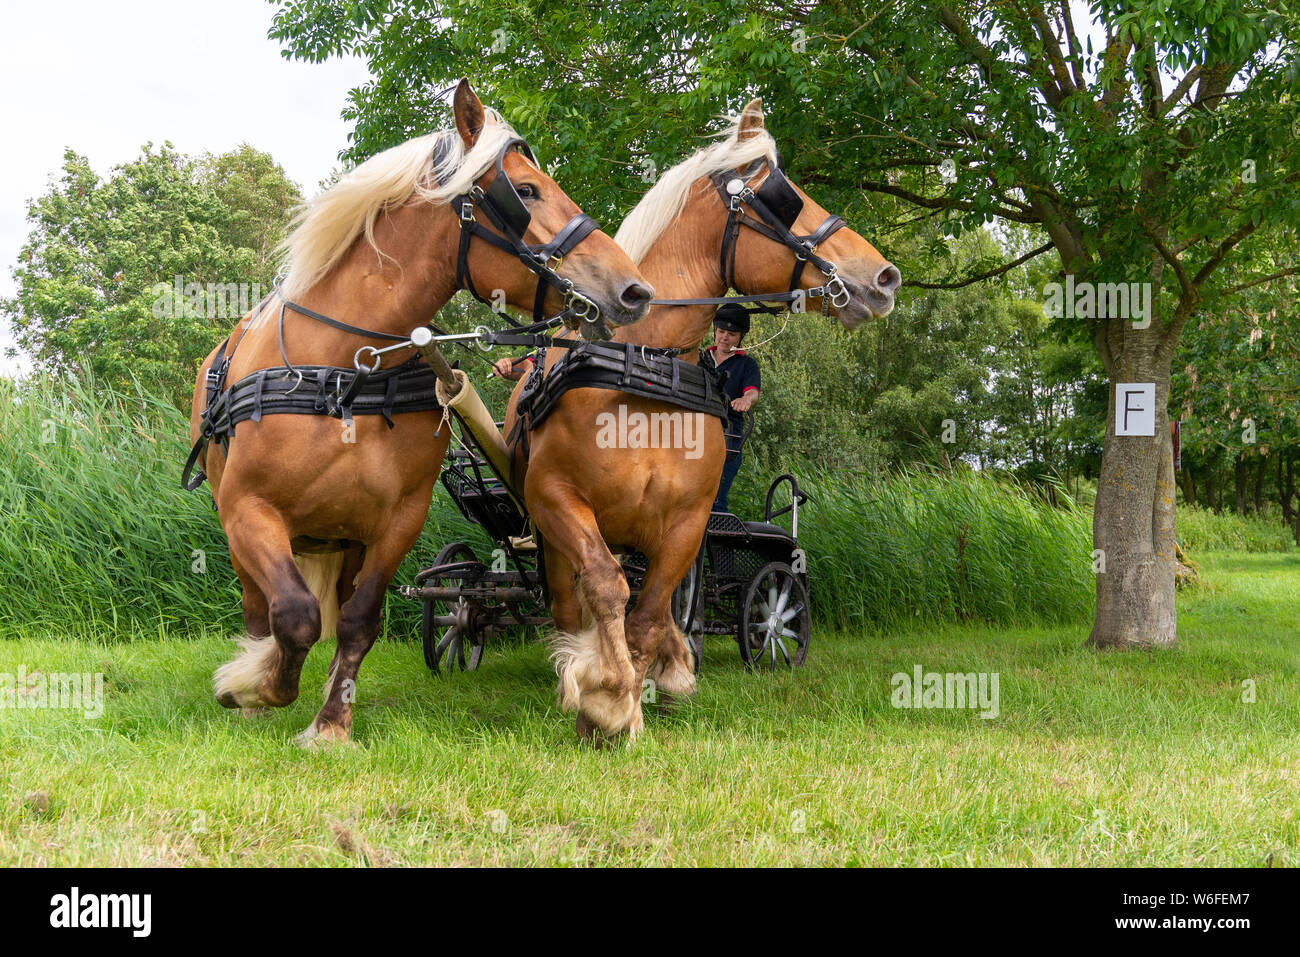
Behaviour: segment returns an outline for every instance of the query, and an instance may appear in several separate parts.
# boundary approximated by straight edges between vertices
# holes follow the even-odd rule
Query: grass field
[[[427,675],[416,644],[380,643],[361,674],[354,746],[304,753],[289,742],[312,718],[328,657],[320,648],[308,662],[301,701],[269,718],[243,719],[218,707],[209,691],[210,672],[230,655],[230,639],[116,635],[100,644],[29,635],[0,643],[0,672],[103,671],[107,677],[105,714],[91,721],[70,710],[0,710],[0,865],[603,864],[654,865],[1284,865],[1300,860],[1300,553],[1199,555],[1206,585],[1181,599],[1178,651],[1098,656],[1082,647],[1087,625],[1020,629],[936,626],[880,634],[816,633],[807,666],[795,674],[746,675],[732,644],[721,638],[708,647],[698,701],[669,716],[647,715],[646,736],[633,747],[599,751],[577,745],[571,718],[556,711],[553,675],[541,646],[517,644],[493,647],[477,673],[437,679]],[[894,709],[889,676],[917,665],[931,672],[998,672],[1000,716],[985,721],[975,711]],[[1243,702],[1244,679],[1254,680],[1254,703]]]

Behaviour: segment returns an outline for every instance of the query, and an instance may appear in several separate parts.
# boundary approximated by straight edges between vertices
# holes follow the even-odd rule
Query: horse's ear
[[[456,126],[467,150],[475,145],[485,125],[485,112],[481,101],[471,88],[467,78],[462,78],[454,94],[453,109]]]
[[[738,130],[738,140],[742,141],[756,135],[759,131],[764,129],[764,118],[762,107],[761,98],[755,98],[748,103],[742,112]]]

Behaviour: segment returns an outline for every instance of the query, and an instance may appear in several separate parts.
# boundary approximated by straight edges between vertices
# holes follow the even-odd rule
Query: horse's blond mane
[[[413,198],[438,205],[465,191],[492,165],[505,142],[518,135],[494,110],[486,109],[487,121],[475,145],[467,153],[459,133],[453,128],[417,137],[373,156],[342,177],[335,185],[295,210],[291,231],[279,248],[286,270],[282,290],[288,298],[299,296],[332,270],[360,234],[376,249],[373,226],[380,212],[404,205]],[[442,154],[438,163],[433,162],[436,152]]]
[[[744,139],[739,139],[741,116],[732,117],[728,127],[716,135],[718,141],[706,147],[666,171],[629,214],[616,233],[615,240],[626,251],[633,262],[639,264],[654,243],[680,214],[687,201],[692,184],[702,177],[724,170],[738,167],[764,157],[775,163],[776,143],[766,129],[759,129]]]

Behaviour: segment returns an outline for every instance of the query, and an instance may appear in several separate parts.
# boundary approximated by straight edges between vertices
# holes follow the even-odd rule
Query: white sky
[[[309,196],[337,165],[350,127],[339,117],[348,91],[368,79],[363,60],[336,60],[320,64],[283,60],[278,43],[266,38],[275,8],[265,0],[38,0],[34,3],[6,2],[0,17],[0,114],[6,134],[0,154],[0,296],[14,295],[11,271],[27,234],[26,201],[44,193],[51,175],[59,170],[65,146],[87,156],[99,174],[136,157],[144,143],[170,140],[181,153],[224,152],[244,142],[269,153]],[[22,371],[30,364],[3,359],[2,351],[14,341],[6,324],[0,323],[0,375]]]

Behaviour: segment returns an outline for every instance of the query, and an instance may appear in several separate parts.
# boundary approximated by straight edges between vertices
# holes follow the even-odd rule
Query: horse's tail
[[[335,636],[339,614],[338,581],[342,571],[345,553],[339,551],[325,553],[297,554],[295,558],[308,588],[317,600],[320,608],[322,640]]]

